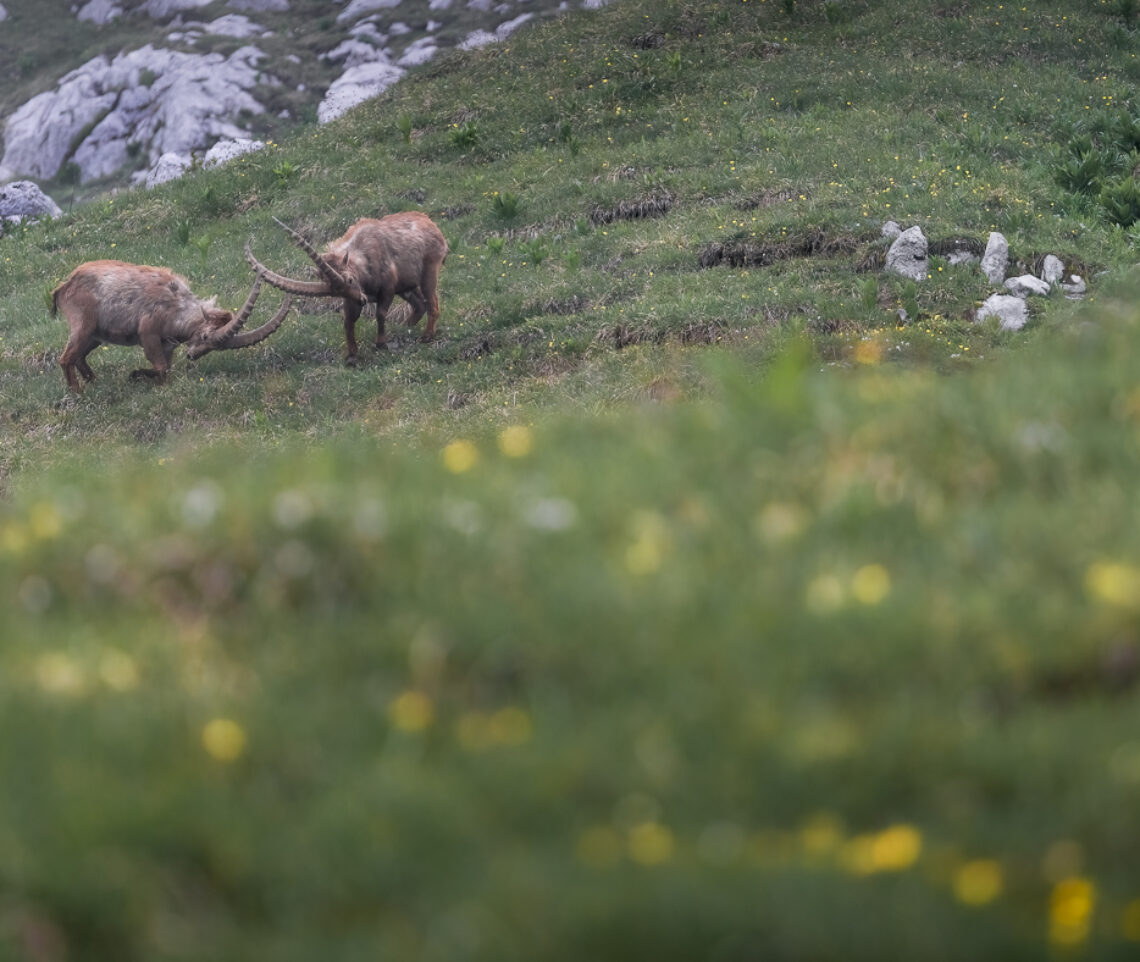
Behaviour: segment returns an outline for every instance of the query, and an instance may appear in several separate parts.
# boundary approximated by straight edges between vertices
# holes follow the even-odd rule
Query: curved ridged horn
[[[295,244],[299,247],[308,255],[322,275],[333,289],[338,288],[343,289],[346,285],[345,278],[324,260],[303,236],[273,216],[273,220],[293,238]]]
[[[323,282],[300,281],[283,276],[272,271],[255,258],[251,251],[252,236],[247,242],[245,249],[245,254],[247,261],[253,270],[262,278],[273,286],[288,293],[300,296],[337,296],[327,281]]]
[[[262,282],[262,278],[258,275],[244,305],[231,321],[216,331],[211,337],[216,347],[224,347],[240,330],[250,315],[260,293]]]
[[[256,329],[238,334],[222,345],[220,349],[233,349],[247,347],[260,342],[276,331],[281,326],[291,307],[291,297],[286,296],[279,311],[270,321]]]

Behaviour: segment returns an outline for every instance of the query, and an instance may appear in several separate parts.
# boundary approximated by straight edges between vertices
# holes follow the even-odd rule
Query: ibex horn
[[[274,221],[283,229],[290,234],[297,246],[301,248],[312,260],[320,273],[329,282],[330,287],[343,289],[346,285],[344,277],[324,261],[313,247],[303,236],[273,216]]]
[[[214,343],[219,346],[225,346],[228,341],[236,335],[248,318],[259,296],[262,283],[262,278],[258,275],[243,307],[231,321],[217,330],[213,337]]]
[[[262,278],[273,286],[288,293],[303,296],[336,296],[328,282],[316,282],[295,280],[273,272],[254,257],[251,249],[252,237],[245,246],[245,254],[247,261],[253,270]]]
[[[238,334],[221,347],[225,349],[236,349],[250,346],[263,340],[273,333],[281,326],[291,307],[291,297],[286,296],[281,307],[273,318],[265,324],[256,329]]]

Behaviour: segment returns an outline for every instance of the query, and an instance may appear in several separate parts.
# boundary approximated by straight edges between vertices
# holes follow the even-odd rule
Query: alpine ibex
[[[179,344],[187,345],[187,356],[194,360],[211,351],[246,347],[260,342],[279,328],[290,308],[290,298],[286,298],[277,314],[261,328],[239,334],[260,293],[261,282],[258,278],[239,313],[216,308],[214,297],[203,301],[192,293],[185,279],[167,269],[106,260],[84,262],[52,291],[52,315],[61,311],[70,326],[70,337],[59,361],[71,391],[79,391],[76,370],[89,382],[95,377],[85,357],[100,344],[141,345],[152,368],[133,371],[131,377],[149,376],[163,382],[170,368],[173,352]]]
[[[385,322],[388,310],[395,296],[403,298],[413,310],[406,324],[413,327],[426,312],[428,319],[421,341],[433,339],[439,314],[437,287],[440,270],[448,252],[448,245],[442,233],[430,218],[418,211],[390,214],[380,219],[362,218],[320,255],[300,234],[274,218],[313,261],[322,279],[317,281],[295,280],[273,272],[256,260],[251,250],[252,237],[246,246],[246,257],[250,265],[261,278],[283,291],[301,296],[342,297],[348,363],[354,363],[357,355],[355,326],[364,305],[369,301],[376,302],[377,320],[376,348],[386,348]]]

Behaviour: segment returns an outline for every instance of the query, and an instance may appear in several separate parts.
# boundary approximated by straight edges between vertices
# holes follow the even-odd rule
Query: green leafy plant
[[[1105,154],[1093,144],[1092,137],[1086,134],[1073,139],[1067,148],[1053,165],[1052,171],[1055,182],[1060,186],[1072,192],[1091,196],[1099,192],[1104,178],[1109,169]]]
[[[1105,185],[1097,198],[1112,223],[1126,228],[1140,220],[1140,186],[1134,177],[1130,176]]]
[[[544,241],[540,238],[534,238],[521,245],[521,248],[524,258],[535,267],[539,267],[549,254],[549,249]]]
[[[478,127],[475,122],[471,121],[461,125],[455,124],[450,131],[450,140],[453,146],[463,151],[469,151],[479,144],[480,137]]]
[[[193,241],[193,246],[198,252],[200,256],[202,269],[205,271],[212,242],[212,238],[208,234],[204,234]]]
[[[496,216],[501,220],[508,221],[517,218],[521,210],[522,202],[519,196],[510,191],[502,191],[495,193],[493,201],[493,209]]]
[[[909,320],[913,321],[917,319],[919,315],[919,309],[917,297],[918,288],[916,282],[912,280],[907,280],[903,287],[900,298],[902,306],[906,312]]]
[[[861,298],[864,308],[870,311],[878,307],[879,285],[878,280],[874,277],[869,277],[863,282],[861,294]]]
[[[278,163],[273,169],[273,173],[277,179],[278,185],[283,186],[297,173],[299,168],[287,159]]]
[[[404,113],[399,116],[397,120],[397,127],[401,134],[405,144],[409,144],[411,140],[411,135],[413,128],[412,119],[410,114]]]

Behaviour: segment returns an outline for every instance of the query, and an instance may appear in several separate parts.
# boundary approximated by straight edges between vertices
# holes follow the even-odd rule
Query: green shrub
[[[1105,185],[1098,196],[1098,200],[1112,223],[1127,228],[1140,219],[1140,187],[1134,177],[1127,177]]]

